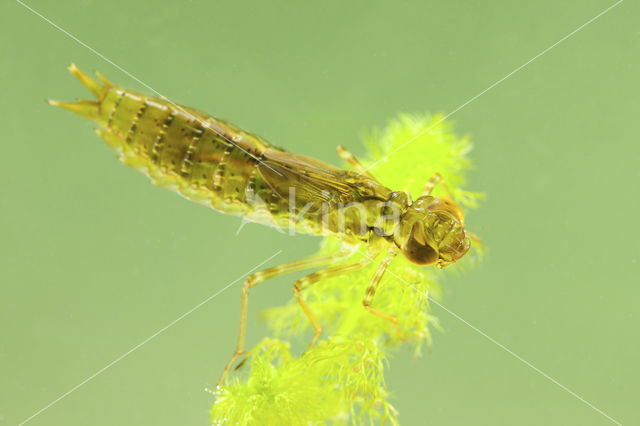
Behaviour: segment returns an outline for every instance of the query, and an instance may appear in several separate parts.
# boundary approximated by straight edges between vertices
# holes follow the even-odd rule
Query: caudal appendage
[[[67,68],[81,83],[93,93],[97,100],[88,100],[80,99],[76,102],[64,102],[52,100],[46,100],[51,105],[61,107],[77,114],[91,120],[98,119],[99,107],[109,89],[114,85],[98,72],[95,73],[100,82],[96,81],[76,67],[73,63]]]

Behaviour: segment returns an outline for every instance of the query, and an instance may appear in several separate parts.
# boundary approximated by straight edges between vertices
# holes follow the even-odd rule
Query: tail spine
[[[80,99],[76,102],[64,102],[52,100],[46,100],[51,105],[61,107],[93,121],[98,120],[100,105],[107,93],[114,85],[98,72],[95,73],[100,82],[96,81],[76,67],[74,63],[67,68],[81,83],[93,93],[97,100],[90,100]]]

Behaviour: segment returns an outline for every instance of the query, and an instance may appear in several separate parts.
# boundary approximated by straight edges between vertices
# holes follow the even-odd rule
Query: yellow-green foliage
[[[398,316],[400,334],[391,323],[369,313],[362,307],[362,299],[366,286],[378,265],[372,264],[363,270],[324,281],[307,289],[303,294],[324,329],[317,346],[296,357],[291,354],[288,341],[309,342],[310,323],[294,299],[284,306],[270,309],[264,316],[277,339],[268,337],[250,351],[244,373],[237,373],[223,388],[216,391],[216,400],[212,408],[212,421],[216,424],[260,425],[356,424],[367,422],[378,424],[397,424],[397,414],[390,402],[383,375],[390,351],[405,344],[418,356],[424,343],[431,345],[430,329],[437,327],[437,320],[429,313],[428,298],[438,299],[439,293],[436,278],[440,272],[432,268],[418,268],[398,256],[385,275],[374,300],[375,309]],[[465,172],[469,167],[468,153],[471,147],[468,138],[459,138],[452,133],[452,126],[440,116],[421,116],[401,115],[382,129],[377,129],[365,137],[369,155],[362,161],[365,167],[393,152],[389,157],[375,164],[371,171],[383,184],[395,190],[406,190],[416,197],[428,179],[437,171],[444,177],[455,199],[464,207],[473,207],[480,195],[463,190]],[[339,249],[339,242],[326,238],[320,252],[333,252]],[[443,195],[441,187],[434,194]],[[357,252],[353,261],[363,255]]]

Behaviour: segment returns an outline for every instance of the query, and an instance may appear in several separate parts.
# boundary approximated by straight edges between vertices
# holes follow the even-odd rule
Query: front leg
[[[426,183],[420,196],[430,195],[434,188],[440,183],[449,199],[452,199],[452,197],[448,187],[446,184],[444,179],[440,173],[435,173]]]
[[[365,309],[372,314],[392,323],[394,326],[398,335],[401,340],[406,340],[399,329],[397,317],[393,315],[379,311],[371,306],[377,289],[386,270],[391,263],[395,258],[398,252],[394,250],[389,250],[388,254],[382,261],[373,276],[366,290],[362,303]]]

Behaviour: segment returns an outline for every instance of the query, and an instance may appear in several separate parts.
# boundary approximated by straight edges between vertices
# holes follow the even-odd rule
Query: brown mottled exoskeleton
[[[289,153],[270,144],[258,136],[196,110],[180,106],[162,98],[148,96],[115,86],[99,74],[100,84],[71,64],[70,70],[98,99],[94,101],[64,102],[48,101],[54,105],[70,110],[97,123],[97,132],[118,154],[121,161],[146,174],[153,183],[174,190],[188,199],[204,204],[224,213],[242,216],[250,220],[302,232],[339,238],[347,249],[343,253],[317,256],[277,266],[248,276],[242,290],[240,330],[236,348],[218,383],[222,383],[235,362],[244,352],[249,292],[252,287],[272,278],[297,271],[327,266],[296,281],[293,286],[294,295],[315,330],[312,346],[321,332],[321,326],[300,294],[303,290],[324,279],[360,269],[373,261],[379,265],[364,295],[363,304],[368,311],[397,325],[396,317],[371,307],[375,292],[386,269],[398,253],[416,265],[432,265],[442,268],[457,261],[469,250],[471,233],[465,231],[463,214],[459,206],[449,198],[436,198],[430,194],[437,183],[445,185],[438,173],[427,182],[420,197],[414,201],[407,192],[390,190],[379,182],[344,147],[338,147],[338,154],[354,168],[356,172],[343,170],[306,156]],[[366,255],[356,262],[338,263],[357,251],[358,246],[366,248]],[[384,254],[380,263],[374,260]]]

